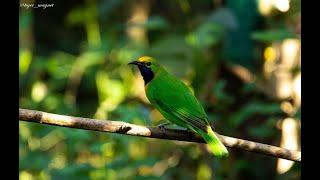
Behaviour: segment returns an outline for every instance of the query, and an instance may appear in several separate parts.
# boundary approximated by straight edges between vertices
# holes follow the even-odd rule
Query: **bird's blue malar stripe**
[[[145,66],[138,66],[138,67],[143,78],[145,83],[145,85],[151,81],[154,77],[154,74],[151,69]]]

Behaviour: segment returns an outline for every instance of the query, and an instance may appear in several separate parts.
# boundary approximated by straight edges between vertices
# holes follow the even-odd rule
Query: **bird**
[[[206,142],[208,144],[209,150],[213,155],[219,158],[228,156],[229,154],[226,148],[216,135],[209,123],[208,118],[204,109],[192,92],[191,89],[178,78],[168,72],[160,65],[156,59],[150,56],[142,56],[139,58],[129,63],[129,65],[136,65],[138,68],[142,77],[143,77],[146,96],[150,102],[169,122],[190,130],[200,135]]]

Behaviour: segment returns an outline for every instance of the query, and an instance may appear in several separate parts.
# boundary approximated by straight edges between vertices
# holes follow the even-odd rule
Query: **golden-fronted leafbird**
[[[137,60],[129,63],[137,66],[144,80],[146,95],[152,105],[154,105],[166,119],[177,125],[191,130],[201,135],[208,145],[211,152],[218,157],[227,156],[228,152],[225,146],[221,142],[214,132],[209,124],[207,116],[203,108],[191,91],[182,81],[167,72],[154,58],[147,56],[142,56]]]

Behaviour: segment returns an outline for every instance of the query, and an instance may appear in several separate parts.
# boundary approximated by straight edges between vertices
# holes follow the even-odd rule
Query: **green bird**
[[[144,80],[146,96],[150,102],[166,119],[175,124],[193,131],[201,135],[208,145],[211,152],[218,157],[228,156],[228,152],[225,146],[221,142],[214,132],[209,124],[208,118],[203,108],[191,91],[182,81],[167,72],[154,58],[147,56],[142,56],[137,60],[129,63],[137,66]]]

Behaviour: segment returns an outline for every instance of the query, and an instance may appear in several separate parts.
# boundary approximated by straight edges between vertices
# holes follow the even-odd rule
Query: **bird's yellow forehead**
[[[139,58],[138,61],[141,62],[148,62],[152,60],[152,57],[148,56],[143,56]]]

